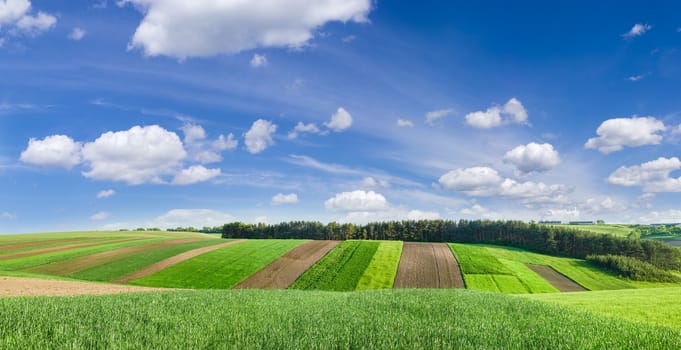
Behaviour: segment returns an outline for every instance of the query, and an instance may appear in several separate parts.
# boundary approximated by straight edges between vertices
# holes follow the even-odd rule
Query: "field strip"
[[[199,239],[184,239],[180,240],[168,240],[160,242],[142,244],[113,250],[97,253],[63,261],[32,268],[30,272],[52,275],[66,275],[71,274],[99,265],[115,260],[124,258],[142,252],[165,247],[170,246],[197,241]]]
[[[27,248],[35,248],[47,246],[58,246],[69,243],[78,242],[82,243],[100,239],[102,238],[94,238],[78,238],[60,239],[56,239],[40,241],[35,241],[9,244],[0,246],[0,254],[6,254],[6,252],[18,250],[24,250]]]
[[[394,288],[464,288],[464,284],[460,270],[452,252],[448,245],[443,243],[427,243],[405,242],[403,248],[401,257],[394,285]]]
[[[157,291],[164,289],[133,286],[127,286],[112,284],[50,280],[34,278],[10,277],[0,277],[0,297],[25,296],[67,296],[124,293],[135,292]]]
[[[161,261],[141,270],[114,280],[117,283],[124,283],[132,280],[141,278],[152,274],[171,266],[205,253],[219,249],[223,247],[243,242],[245,240],[237,240],[231,241],[225,243],[191,250]]]
[[[147,237],[138,237],[134,238],[130,238],[113,240],[108,240],[86,243],[54,247],[50,248],[26,251],[2,255],[0,255],[0,261],[12,260],[26,257],[52,253],[75,249],[81,248],[85,248],[94,246],[99,245],[139,240],[148,239]]]
[[[564,275],[560,273],[551,267],[542,265],[526,264],[529,268],[538,274],[543,278],[550,284],[561,292],[587,291],[588,290],[575,282]]]
[[[248,288],[275,289],[286,289],[307,270],[331,250],[341,243],[338,241],[310,241],[300,245],[288,252],[236,286],[237,289]]]

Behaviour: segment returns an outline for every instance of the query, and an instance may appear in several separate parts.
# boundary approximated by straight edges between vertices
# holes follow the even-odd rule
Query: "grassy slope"
[[[243,348],[256,349],[385,349],[518,348],[568,349],[589,348],[608,349],[623,348],[668,349],[681,348],[681,338],[678,330],[611,319],[561,307],[503,295],[462,290],[391,290],[351,293],[243,290],[239,291],[184,291],[61,298],[0,298],[0,310],[4,311],[0,323],[0,348],[57,348],[196,349],[200,348],[221,349]]]
[[[644,289],[590,292],[586,293],[568,293],[548,295],[527,295],[528,298],[550,302],[590,311],[599,314],[622,319],[672,327],[681,329],[681,305],[678,301],[681,294],[681,288],[659,288],[655,289]]]
[[[292,284],[291,289],[317,290],[342,291],[350,291],[355,290],[361,277],[371,261],[380,244],[378,241],[345,241],[335,248],[303,274]]]
[[[214,288],[219,289],[230,288],[237,284],[287,252],[305,241],[301,240],[249,240],[206,253],[167,268],[156,273],[130,282],[134,284],[148,286],[208,289]]]
[[[392,288],[398,268],[402,250],[403,242],[399,241],[385,241],[381,242],[371,261],[359,280],[357,284],[356,290],[383,289]]]
[[[0,235],[0,245],[20,243],[26,242],[78,238],[115,237],[142,237],[140,236],[153,237],[184,238],[202,238],[219,239],[219,236],[205,234],[194,232],[177,232],[155,231],[84,231],[82,232],[68,232],[46,233],[16,234]]]
[[[626,237],[631,231],[632,233],[632,228],[627,225],[607,224],[585,225],[573,225],[564,224],[560,225],[550,225],[553,226],[571,228],[602,234],[611,234],[617,236],[621,236]]]
[[[127,257],[75,273],[69,276],[78,279],[96,281],[112,281],[120,277],[125,276],[160,261],[190,250],[226,242],[227,240],[204,239],[200,241],[161,248]]]

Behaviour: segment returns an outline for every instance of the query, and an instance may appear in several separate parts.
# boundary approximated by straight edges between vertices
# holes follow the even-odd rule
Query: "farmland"
[[[357,283],[356,290],[383,289],[392,288],[397,271],[402,251],[403,243],[398,241],[385,241],[380,243],[372,259]]]

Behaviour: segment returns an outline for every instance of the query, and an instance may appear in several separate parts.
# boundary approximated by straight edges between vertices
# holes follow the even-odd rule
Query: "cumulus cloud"
[[[111,189],[106,189],[108,190],[103,190],[97,193],[96,198],[101,199],[108,198],[113,196],[117,193],[115,191]]]
[[[636,23],[627,33],[622,34],[623,37],[627,38],[631,38],[643,35],[647,32],[652,29],[652,25],[644,24],[640,23]]]
[[[356,190],[351,192],[345,192],[339,193],[325,201],[325,208],[334,211],[365,211],[369,212],[374,211],[384,210],[388,208],[388,202],[384,196],[373,191]]]
[[[270,121],[268,121],[261,119],[254,122],[249,130],[244,134],[244,142],[249,153],[256,154],[263,151],[274,143],[272,136],[277,131],[277,126]]]
[[[551,144],[547,143],[539,144],[533,142],[526,145],[520,145],[507,152],[504,157],[504,162],[510,163],[516,166],[519,175],[523,176],[533,174],[544,172],[550,170],[562,162],[558,153]]]
[[[639,218],[639,222],[644,223],[681,223],[681,210],[675,209],[668,209],[670,210],[658,211],[652,211],[645,215]]]
[[[288,133],[288,138],[291,139],[295,139],[301,134],[306,133],[310,133],[315,134],[320,133],[320,130],[315,123],[304,124],[303,122],[298,122],[297,124],[292,131]]]
[[[509,100],[504,106],[492,106],[484,111],[478,111],[467,114],[465,118],[467,124],[473,127],[481,129],[488,129],[512,123],[519,124],[527,124],[528,116],[527,112],[521,102],[514,97]]]
[[[268,61],[266,55],[264,55],[254,54],[251,60],[250,61],[250,66],[254,68],[266,67],[268,65]]]
[[[0,1],[0,28],[5,27],[9,28],[10,33],[15,34],[37,35],[52,28],[56,25],[57,18],[50,14],[40,11],[35,15],[31,15],[31,2],[28,0],[7,0],[5,1]]]
[[[595,138],[591,138],[586,142],[584,147],[588,149],[597,149],[602,153],[606,154],[617,151],[622,150],[624,146],[633,147],[637,147],[645,145],[658,144],[662,141],[662,137],[659,133],[666,130],[665,124],[653,117],[633,117],[631,118],[617,118],[606,120],[598,127],[597,132],[599,136]]]
[[[287,194],[277,193],[271,200],[271,204],[273,205],[290,204],[298,203],[298,198],[297,194],[293,193]]]
[[[20,160],[26,163],[44,166],[54,166],[69,169],[81,162],[81,143],[75,141],[69,137],[64,135],[52,135],[40,140],[33,138],[30,139],[27,147],[20,155]]]
[[[68,38],[75,41],[79,41],[82,40],[85,36],[87,32],[81,28],[77,27],[74,27],[70,33],[69,32]]]
[[[413,127],[414,125],[412,121],[411,120],[403,119],[397,119],[396,125],[399,127]]]
[[[372,8],[372,2],[368,0],[333,0],[319,1],[297,0],[270,0],[265,4],[255,1],[223,0],[188,1],[182,0],[120,0],[119,5],[130,4],[145,15],[130,41],[129,47],[140,49],[148,56],[164,55],[180,58],[210,56],[220,54],[232,54],[251,49],[272,47],[299,48],[305,46],[318,28],[329,22],[368,22],[367,17]]]
[[[589,198],[579,207],[585,212],[597,214],[611,212],[617,212],[625,210],[629,208],[629,206],[627,203],[619,201],[608,196],[603,198]]]
[[[183,145],[177,134],[166,130],[157,125],[143,127],[135,126],[126,131],[108,132],[103,134],[93,142],[85,144],[82,149],[83,158],[91,169],[83,172],[83,176],[94,179],[125,182],[132,185],[137,185],[150,182],[155,183],[163,183],[161,176],[175,173],[186,155]]]
[[[425,116],[426,122],[427,124],[432,125],[438,120],[439,120],[453,113],[455,109],[449,108],[445,109],[443,109],[431,111],[427,112]]]
[[[548,185],[541,182],[519,182],[515,180],[501,177],[496,170],[488,167],[473,167],[468,168],[452,170],[440,177],[439,183],[444,189],[462,192],[470,196],[500,196],[521,199],[527,203],[541,203],[556,202],[564,195],[574,190],[569,186],[560,184]]]
[[[172,179],[172,184],[177,185],[186,185],[193,184],[206,181],[211,179],[221,174],[221,169],[210,169],[200,165],[194,165],[177,173],[173,180]]]
[[[557,209],[549,209],[545,210],[542,214],[542,219],[547,220],[570,221],[579,219],[581,214],[580,210],[576,208],[569,209],[563,208],[559,208]]]
[[[383,179],[376,179],[373,177],[369,176],[364,178],[361,183],[363,187],[370,188],[386,188],[390,186],[389,182]]]
[[[186,124],[180,128],[184,134],[184,142],[190,144],[206,139],[206,133],[203,127],[199,125],[193,124]]]
[[[328,128],[336,132],[340,132],[345,130],[349,128],[353,123],[353,119],[351,115],[344,108],[340,107],[337,112],[333,114],[330,121],[324,124]]]
[[[224,135],[221,134],[212,144],[212,147],[217,150],[221,151],[228,150],[233,150],[237,148],[238,144],[238,140],[236,140],[233,134],[229,133],[226,139]]]
[[[480,217],[490,212],[489,211],[489,210],[478,204],[474,204],[469,208],[467,208],[461,209],[460,213],[463,215],[472,216],[478,216]]]
[[[408,220],[437,220],[441,218],[439,213],[437,212],[432,211],[410,210],[407,214],[407,216],[406,216]]]
[[[608,178],[608,182],[615,185],[624,186],[638,186],[642,187],[643,191],[652,193],[667,192],[681,192],[681,177],[677,178],[670,177],[670,172],[681,169],[681,161],[676,157],[668,158],[660,157],[658,159],[633,166],[623,166],[614,171]]]
[[[211,227],[223,225],[226,223],[235,221],[235,217],[229,214],[220,211],[209,209],[173,209],[148,222],[146,226],[163,228],[188,227],[188,226],[199,227],[209,226]]]
[[[108,212],[104,211],[101,211],[97,213],[91,216],[90,215],[90,220],[95,221],[99,221],[104,220],[110,217],[112,215]]]

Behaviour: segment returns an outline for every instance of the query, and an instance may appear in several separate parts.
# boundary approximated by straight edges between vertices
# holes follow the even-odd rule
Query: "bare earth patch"
[[[286,289],[306,271],[319,260],[340,243],[339,241],[310,241],[296,247],[268,265],[264,268],[237,285],[235,289],[250,288],[273,289]]]
[[[588,290],[575,282],[559,272],[549,266],[526,264],[529,268],[538,274],[543,278],[550,284],[561,292],[567,292],[586,291]]]
[[[405,242],[403,248],[394,285],[394,288],[464,288],[465,286],[458,264],[448,245],[443,243],[427,243]]]
[[[71,274],[112,261],[117,260],[142,252],[165,247],[194,242],[199,239],[184,239],[182,240],[174,240],[128,247],[118,249],[89,255],[73,259],[40,266],[26,270],[26,271],[36,273],[52,275],[66,275]]]
[[[136,292],[155,291],[164,289],[121,285],[97,283],[50,280],[31,278],[5,277],[0,277],[0,297],[27,296],[67,296],[124,293]]]
[[[166,268],[205,253],[222,248],[223,247],[243,242],[243,240],[236,240],[224,243],[191,250],[161,261],[149,266],[148,267],[123,277],[117,279],[113,282],[120,283],[124,283],[150,275]]]

